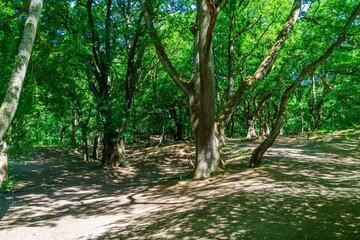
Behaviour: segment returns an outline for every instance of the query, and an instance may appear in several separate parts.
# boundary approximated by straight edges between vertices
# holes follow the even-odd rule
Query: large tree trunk
[[[255,117],[253,116],[248,116],[247,123],[247,134],[246,138],[248,138],[248,139],[257,137],[257,135],[255,131]]]
[[[15,114],[18,104],[21,91],[32,49],[34,40],[36,35],[36,31],[40,16],[43,3],[43,0],[32,0],[30,4],[27,19],[25,23],[23,35],[21,40],[18,54],[15,60],[15,63],[12,71],[11,78],[5,97],[0,109],[0,142],[6,133],[9,128]]]
[[[101,114],[104,118],[106,122],[103,124],[104,128],[104,134],[102,142],[103,142],[103,153],[101,165],[104,166],[116,166],[125,165],[125,156],[124,149],[120,147],[120,133],[115,125],[113,121],[113,117],[111,107],[109,103],[108,105],[109,107],[105,110],[101,110]]]
[[[196,164],[193,177],[198,179],[207,177],[218,168],[221,162],[218,150],[218,143],[215,134],[215,93],[214,62],[212,48],[212,39],[213,31],[216,21],[217,12],[220,11],[221,7],[217,8],[214,1],[197,0],[198,11],[196,28],[191,29],[195,36],[194,57],[194,63],[195,71],[191,82],[184,81],[169,59],[159,36],[152,22],[149,9],[146,0],[140,0],[147,29],[156,49],[157,54],[160,60],[174,82],[188,97],[191,122],[196,148]],[[223,7],[224,4],[219,4]]]
[[[1,141],[3,142],[0,142],[0,185],[8,179],[8,164],[7,155],[6,150],[7,152],[7,146],[5,141]]]
[[[122,148],[120,146],[120,142],[115,139],[119,139],[119,135],[117,132],[111,131],[106,131],[106,128],[104,132],[103,144],[104,148],[103,150],[102,165],[105,166],[124,166],[125,164],[125,155]]]
[[[199,50],[200,86],[199,123],[197,140],[195,141],[196,145],[196,163],[193,178],[198,179],[209,177],[219,167],[220,155],[218,148],[218,141],[215,132],[215,80],[214,59],[212,47],[212,34],[208,35],[208,29],[214,18],[210,19],[209,9],[205,0],[198,0],[197,2],[199,11],[198,18],[199,40]]]
[[[43,3],[43,0],[32,0],[29,7],[27,19],[25,23],[23,35],[20,43],[19,50],[12,72],[10,81],[5,97],[0,109],[0,142],[8,130],[13,119],[17,108],[23,83],[26,73],[33,45],[34,40],[36,36],[36,32],[37,26],[39,21]],[[0,161],[0,184],[7,179],[7,157],[5,153],[1,152]]]
[[[110,68],[112,60],[111,38],[111,22],[112,0],[108,0],[106,3],[106,12],[104,26],[105,24],[104,34],[102,38],[100,38],[99,32],[96,31],[96,25],[92,15],[93,11],[92,8],[95,1],[89,0],[86,4],[91,35],[92,45],[92,50],[94,61],[90,61],[93,72],[95,76],[96,84],[93,82],[89,82],[90,89],[101,103],[99,107],[100,113],[104,120],[103,152],[102,163],[103,166],[115,166],[124,165],[124,153],[120,147],[119,141],[120,135],[118,128],[113,121],[112,108],[112,87],[110,75]]]

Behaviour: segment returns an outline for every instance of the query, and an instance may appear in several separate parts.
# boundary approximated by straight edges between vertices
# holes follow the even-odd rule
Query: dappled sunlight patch
[[[95,162],[85,163],[72,154],[59,160],[53,155],[45,161],[41,161],[52,151],[48,150],[23,166],[15,166],[17,174],[25,180],[24,185],[12,197],[8,196],[1,202],[8,205],[0,225],[4,237],[23,236],[41,231],[47,236],[61,237],[61,239],[261,239],[266,235],[271,239],[302,239],[306,238],[327,239],[336,236],[346,239],[350,239],[357,234],[360,228],[360,164],[350,155],[339,159],[340,153],[328,152],[302,145],[279,143],[271,148],[264,157],[264,166],[254,169],[247,169],[249,155],[257,143],[233,143],[230,148],[224,151],[224,158],[228,164],[228,169],[223,173],[202,181],[188,181],[181,178],[192,170],[188,158],[194,159],[193,147],[185,142],[157,147],[153,146],[142,149],[136,145],[127,149],[129,164],[126,168],[97,169]]]

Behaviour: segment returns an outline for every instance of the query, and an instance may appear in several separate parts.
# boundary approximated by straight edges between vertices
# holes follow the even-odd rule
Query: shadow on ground
[[[255,170],[247,169],[249,153],[258,144],[230,141],[228,146],[223,149],[223,157],[227,161],[229,169],[221,175],[202,181],[189,181],[183,180],[191,170],[191,162],[194,150],[191,144],[183,142],[161,147],[131,147],[128,151],[129,166],[122,168],[100,169],[97,162],[83,162],[81,156],[62,148],[38,148],[32,154],[31,160],[24,165],[14,163],[10,169],[22,183],[14,194],[0,199],[2,218],[0,224],[1,236],[14,239],[360,239],[360,162],[355,145],[341,144],[278,142],[269,150],[264,159],[264,166]]]

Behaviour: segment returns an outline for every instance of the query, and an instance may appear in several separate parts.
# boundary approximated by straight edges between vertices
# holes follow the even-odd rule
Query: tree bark
[[[200,10],[198,18],[199,40],[199,54],[200,62],[199,66],[200,70],[200,88],[199,125],[198,138],[196,142],[196,163],[193,178],[198,179],[207,178],[219,167],[220,155],[218,148],[218,141],[215,132],[215,79],[214,60],[212,48],[212,24],[216,21],[216,17],[212,16],[211,8],[207,7],[208,2],[204,0],[198,0],[197,2],[199,11]]]
[[[284,135],[283,124],[280,129],[280,131],[279,135],[282,136]]]
[[[267,126],[265,110],[265,106],[264,108],[263,106],[259,112],[260,113],[259,116],[259,136],[262,137],[266,136]]]
[[[124,166],[125,164],[125,155],[122,148],[121,149],[120,142],[115,140],[119,138],[119,133],[115,131],[106,131],[106,127],[105,130],[103,141],[104,150],[103,148],[102,166],[111,166],[109,167],[117,166]]]
[[[99,149],[100,133],[98,132],[96,132],[94,137],[93,150],[92,158],[95,159],[99,159]]]
[[[249,117],[248,115],[247,124],[247,137],[245,137],[249,139],[257,137],[257,135],[255,131],[255,116],[250,115]]]
[[[89,161],[88,144],[87,138],[88,128],[87,124],[84,121],[82,117],[81,110],[82,109],[78,110],[79,119],[79,123],[81,128],[82,136],[82,145],[83,157],[84,161]]]
[[[37,28],[43,4],[43,0],[32,0],[28,9],[28,15],[24,26],[24,30],[22,38],[20,44],[18,54],[16,57],[14,66],[12,72],[10,81],[5,97],[0,109],[0,142],[8,130],[13,119],[17,108],[23,83],[26,73],[33,45],[36,35]],[[7,170],[7,158],[6,154],[1,151],[0,162],[0,183],[6,180],[8,175]],[[4,149],[6,144],[4,142],[3,149]]]
[[[0,142],[6,133],[9,128],[15,114],[18,104],[22,87],[26,73],[33,45],[34,40],[36,36],[36,32],[37,26],[39,21],[43,3],[43,0],[32,0],[29,7],[27,19],[25,23],[23,35],[21,40],[18,54],[15,60],[15,63],[12,71],[11,78],[5,97],[0,109]]]
[[[72,126],[71,131],[71,135],[70,144],[73,146],[77,145],[76,144],[76,114],[75,110],[72,110],[72,117],[71,128]]]
[[[61,127],[60,130],[60,144],[64,143],[63,142],[64,136],[66,130],[69,126],[70,125],[65,125]]]
[[[178,103],[179,113],[178,115],[177,112],[175,108],[170,109],[170,113],[175,123],[175,128],[171,127],[171,131],[175,141],[178,141],[183,140],[183,127],[184,125],[181,118],[182,108],[182,104],[180,103]]]
[[[1,141],[3,142],[0,142],[0,185],[8,179],[8,162],[7,155],[6,150],[7,152],[7,146],[5,141]]]

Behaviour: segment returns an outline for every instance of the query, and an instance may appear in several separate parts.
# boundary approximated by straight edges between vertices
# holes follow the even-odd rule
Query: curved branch
[[[324,77],[323,77],[316,73],[313,74],[317,76],[322,80],[322,81],[326,87],[337,95],[344,98],[351,100],[354,100],[354,98],[344,95],[341,94],[334,91],[334,89],[325,81]]]
[[[246,77],[233,95],[222,110],[217,120],[219,128],[225,125],[229,120],[236,107],[240,104],[243,95],[248,87],[251,86],[251,82],[254,80],[261,81],[273,69],[273,65],[280,53],[282,46],[292,30],[298,18],[302,4],[302,0],[294,0],[294,4],[287,20],[279,34],[276,40],[269,53],[265,58],[256,71],[254,75]]]
[[[184,80],[172,64],[167,54],[160,38],[156,29],[155,28],[150,15],[150,11],[148,6],[146,2],[146,0],[140,0],[140,2],[146,26],[147,29],[151,39],[156,49],[157,54],[161,62],[173,81],[174,81],[177,86],[188,96],[189,96],[190,90],[190,83]]]
[[[0,19],[0,23],[6,22],[10,20],[14,19],[18,17],[23,13],[25,12],[27,13],[29,11],[30,3],[32,1],[28,0],[28,2],[27,2],[25,7],[17,12],[17,13],[12,16],[4,18],[5,19]]]

